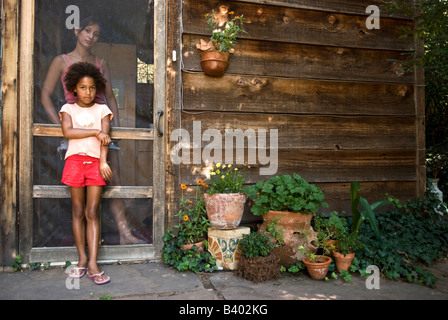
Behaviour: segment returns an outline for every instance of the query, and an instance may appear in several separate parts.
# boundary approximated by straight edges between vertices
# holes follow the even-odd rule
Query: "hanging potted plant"
[[[253,201],[251,205],[251,212],[255,215],[263,215],[263,224],[259,227],[259,231],[268,230],[274,221],[281,230],[283,237],[284,246],[277,248],[276,252],[280,258],[283,266],[287,267],[292,265],[303,258],[303,254],[296,249],[300,246],[308,247],[311,250],[316,250],[312,243],[316,238],[316,234],[311,225],[311,220],[314,214],[318,211],[320,207],[328,207],[327,203],[323,202],[324,195],[321,189],[314,185],[309,183],[295,172],[293,175],[285,175],[275,176],[265,181],[259,182],[254,185],[246,187],[244,191],[249,197]],[[306,240],[300,235],[301,231],[306,231]]]
[[[244,211],[244,207],[247,197],[242,191],[242,187],[245,180],[245,177],[238,168],[232,166],[231,164],[227,165],[218,163],[217,165],[210,170],[210,180],[208,184],[208,189],[204,196],[205,205],[208,218],[212,228],[219,229],[235,229],[239,226]]]
[[[219,8],[219,12],[212,11],[211,13],[207,13],[205,16],[210,31],[212,31],[212,35],[209,42],[201,39],[199,44],[196,45],[197,49],[201,51],[201,66],[205,74],[210,76],[219,77],[224,74],[228,66],[228,61],[231,53],[235,53],[233,47],[237,42],[237,36],[241,33],[247,33],[243,28],[243,15],[235,15],[233,11],[229,12],[227,6],[221,5]]]

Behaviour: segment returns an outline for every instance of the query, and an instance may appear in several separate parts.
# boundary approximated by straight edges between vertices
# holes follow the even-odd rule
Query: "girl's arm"
[[[68,139],[80,139],[90,137],[96,137],[101,140],[102,145],[108,145],[110,142],[110,136],[103,130],[93,129],[73,128],[72,119],[70,115],[66,112],[61,112],[62,120],[62,129],[64,137]],[[107,132],[111,129],[109,128]]]
[[[102,142],[100,152],[100,156],[99,165],[100,173],[103,179],[109,182],[112,178],[112,171],[108,163],[107,162],[107,157],[109,148],[110,138],[110,119],[109,115],[105,117],[104,117],[101,122],[102,126],[102,132],[100,135],[104,135],[108,137],[108,141],[106,145],[103,140],[107,140],[107,139],[100,139]]]

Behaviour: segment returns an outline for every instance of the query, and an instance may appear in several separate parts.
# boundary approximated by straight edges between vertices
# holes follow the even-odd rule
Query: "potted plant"
[[[227,165],[218,163],[211,169],[207,192],[204,194],[204,198],[207,215],[212,228],[219,229],[234,229],[239,226],[244,211],[244,207],[247,197],[242,191],[245,177],[238,168],[231,165]]]
[[[197,49],[201,51],[201,66],[205,74],[217,77],[222,76],[226,71],[230,54],[234,52],[233,46],[237,43],[237,36],[241,33],[247,33],[243,28],[243,15],[235,15],[233,11],[229,11],[227,5],[221,5],[218,11],[212,10],[212,12],[205,15],[206,21],[209,26],[209,30],[213,32],[209,42],[207,42],[201,39],[200,43],[196,45]]]
[[[343,233],[338,235],[337,239],[338,241],[338,245],[337,250],[333,250],[333,256],[335,260],[336,267],[338,271],[348,271],[349,266],[350,267],[355,256],[355,250],[362,248],[363,244],[359,239],[357,234],[351,233]]]
[[[279,276],[281,270],[278,257],[271,251],[275,246],[275,245],[268,236],[257,232],[252,232],[249,234],[245,234],[242,239],[239,240],[238,244],[241,251],[241,255],[236,274],[248,280],[255,282],[266,281]]]
[[[323,254],[319,255],[312,251],[308,247],[300,246],[299,245],[298,250],[302,252],[304,256],[302,259],[302,261],[312,279],[317,280],[322,280],[325,278],[332,260],[328,255],[329,253],[328,249],[324,246],[322,246]]]
[[[195,195],[193,199],[184,196],[184,192],[188,187],[184,184],[181,185],[182,193],[180,203],[180,211],[174,216],[179,217],[180,223],[174,227],[178,229],[178,235],[181,236],[184,241],[183,246],[184,249],[190,249],[195,245],[198,249],[203,250],[204,246],[203,242],[205,241],[207,232],[211,222],[208,221],[205,206],[202,189],[204,189],[205,185],[201,179],[198,180],[198,185],[194,187]]]
[[[303,255],[296,247],[303,246],[313,248],[312,241],[316,239],[316,234],[311,225],[311,220],[314,214],[322,207],[329,206],[323,201],[324,195],[320,188],[308,182],[297,174],[295,173],[291,175],[281,175],[272,177],[268,180],[256,183],[255,185],[247,186],[244,191],[252,201],[251,212],[255,215],[263,215],[263,223],[260,227],[260,230],[267,230],[274,220],[282,230],[284,246],[277,249],[281,262],[285,267],[290,266],[303,259]],[[300,230],[305,230],[307,235],[306,239],[300,236]]]
[[[332,256],[334,250],[338,248],[338,240],[339,236],[345,234],[349,231],[349,227],[346,218],[342,215],[340,217],[337,211],[332,211],[328,217],[316,216],[314,218],[314,229],[318,234],[318,239],[325,239],[325,243],[323,245],[330,248],[330,256]]]

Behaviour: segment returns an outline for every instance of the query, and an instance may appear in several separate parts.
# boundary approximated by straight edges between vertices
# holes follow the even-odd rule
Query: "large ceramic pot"
[[[239,227],[244,210],[244,205],[247,198],[245,194],[241,193],[219,193],[211,195],[204,193],[204,199],[208,218],[213,229],[235,229]]]
[[[312,243],[312,241],[317,240],[317,234],[313,229],[311,225],[313,214],[305,214],[283,211],[269,211],[268,213],[263,215],[263,223],[258,227],[259,232],[264,232],[275,220],[278,227],[280,227],[283,235],[284,246],[275,248],[274,250],[276,254],[280,259],[280,262],[283,266],[288,267],[294,265],[297,261],[301,261],[305,255],[297,248],[300,246],[307,247],[311,252],[315,252],[318,249]]]
[[[223,76],[228,66],[229,52],[220,52],[216,50],[212,50],[208,51],[201,52],[201,66],[205,74],[211,76],[218,77]]]
[[[317,255],[313,262],[308,257],[304,257],[302,261],[304,263],[311,278],[315,280],[322,280],[325,278],[332,260],[331,258],[327,256]]]

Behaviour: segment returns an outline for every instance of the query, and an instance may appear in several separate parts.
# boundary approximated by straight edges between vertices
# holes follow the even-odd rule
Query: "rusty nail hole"
[[[365,35],[365,31],[361,30],[359,32],[359,36],[364,36]]]
[[[336,151],[337,150],[341,150],[341,146],[337,144],[335,146]]]

